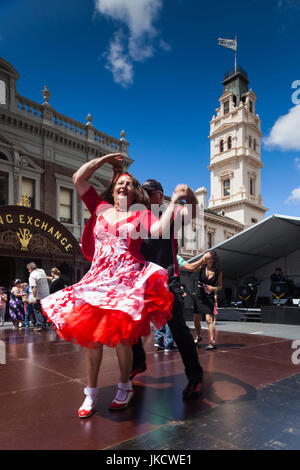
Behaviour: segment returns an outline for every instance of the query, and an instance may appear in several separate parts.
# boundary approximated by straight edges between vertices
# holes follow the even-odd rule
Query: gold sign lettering
[[[58,240],[59,240],[62,234],[58,231],[56,231],[56,234],[55,232],[54,237]]]
[[[25,213],[16,213],[15,215],[11,213],[6,213],[1,215],[0,216],[0,224],[4,225],[7,224],[14,224],[15,222],[24,225],[30,225],[37,228],[40,232],[45,231],[49,235],[53,237],[55,241],[59,241],[61,246],[64,247],[65,252],[72,252],[73,246],[69,241],[67,237],[58,229],[54,226],[44,220],[33,215],[31,216]],[[19,227],[15,232],[17,236],[21,246],[21,251],[28,251],[30,242],[35,235],[27,228]]]

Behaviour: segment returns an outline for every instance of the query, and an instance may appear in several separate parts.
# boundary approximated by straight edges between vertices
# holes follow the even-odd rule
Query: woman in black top
[[[50,294],[52,294],[56,292],[65,288],[65,283],[62,277],[61,278],[61,273],[59,269],[55,267],[51,269],[51,277],[48,278],[51,280],[50,290]]]
[[[214,308],[218,292],[222,287],[222,272],[220,272],[218,257],[216,251],[209,251],[204,254],[205,264],[201,269],[199,273],[199,279],[197,287],[194,293],[194,305],[196,312],[194,315],[194,320],[195,326],[199,323],[200,325],[200,320],[201,314],[205,316],[206,321],[208,325],[209,334],[210,338],[210,342],[206,349],[211,350],[216,349],[214,317]]]

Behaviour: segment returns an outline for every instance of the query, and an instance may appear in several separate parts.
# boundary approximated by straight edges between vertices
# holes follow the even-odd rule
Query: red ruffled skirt
[[[143,264],[136,261],[128,251],[124,250],[119,240],[111,237],[97,244],[93,262],[90,270],[78,283],[55,293],[45,298],[41,302],[43,313],[54,326],[59,336],[67,341],[76,343],[89,348],[97,347],[98,342],[114,348],[118,343],[135,344],[140,336],[146,336],[150,334],[150,323],[152,322],[156,328],[160,328],[172,318],[173,295],[168,289],[168,275],[166,270],[153,263],[147,262]]]

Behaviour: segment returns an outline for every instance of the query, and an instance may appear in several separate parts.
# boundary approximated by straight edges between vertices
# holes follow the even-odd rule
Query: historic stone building
[[[217,115],[213,117],[210,123],[210,135],[211,151],[209,168],[211,176],[211,195],[209,201],[209,208],[220,214],[231,218],[239,222],[246,228],[262,220],[267,210],[263,205],[263,201],[261,193],[261,170],[263,166],[261,159],[261,122],[259,117],[255,112],[256,95],[252,90],[248,90],[249,83],[247,73],[239,66],[238,69],[225,74],[223,84],[224,88],[223,93],[219,100],[221,105],[217,110]]]
[[[26,279],[26,263],[34,258],[46,270],[55,265],[61,267],[68,281],[72,282],[81,277],[87,266],[80,249],[79,244],[85,221],[89,214],[75,191],[72,179],[73,174],[85,161],[113,152],[122,152],[125,156],[125,166],[128,167],[132,161],[128,155],[128,143],[125,139],[125,131],[121,132],[120,140],[97,130],[92,123],[92,117],[88,115],[84,124],[55,111],[50,104],[50,93],[46,86],[42,92],[43,100],[41,104],[20,95],[17,89],[18,71],[10,64],[0,57],[0,261],[1,267],[0,284],[6,284],[14,278]],[[93,177],[92,183],[100,193],[111,177],[111,167],[107,165],[98,170]]]

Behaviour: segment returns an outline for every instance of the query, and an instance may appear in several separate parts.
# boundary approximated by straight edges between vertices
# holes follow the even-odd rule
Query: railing
[[[30,116],[33,116],[37,118],[42,118],[43,112],[43,106],[38,103],[35,102],[23,97],[19,95],[18,94],[16,98],[17,100],[17,107],[18,111],[24,112],[30,114]]]
[[[85,137],[87,135],[86,130],[86,125],[80,122],[70,118],[62,114],[58,113],[55,111],[53,111],[52,124],[59,129],[64,131],[65,132],[74,134],[74,136],[81,136]]]
[[[27,117],[38,119],[48,123],[66,134],[91,140],[96,144],[99,144],[103,147],[112,152],[127,152],[128,148],[128,142],[124,139],[119,140],[119,139],[112,137],[95,129],[91,122],[84,124],[55,111],[50,105],[42,105],[17,94],[16,98],[17,100],[17,110],[30,116]]]
[[[119,140],[114,138],[95,129],[94,130],[94,141],[98,143],[105,147],[109,148],[110,150],[117,151],[121,151],[121,146]]]
[[[239,73],[245,78],[248,80],[248,73],[239,65],[236,70],[234,69],[232,69],[224,74],[224,80],[228,79],[229,77],[233,76],[238,73]]]

